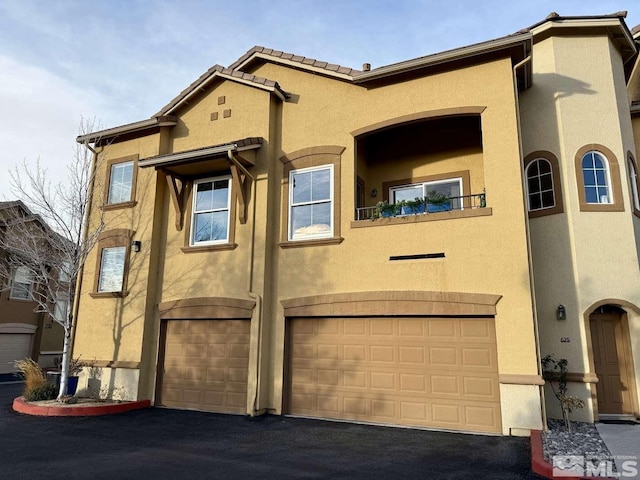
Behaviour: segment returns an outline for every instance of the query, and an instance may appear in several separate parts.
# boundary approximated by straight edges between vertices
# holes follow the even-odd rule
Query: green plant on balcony
[[[404,202],[404,207],[402,213],[405,214],[412,214],[425,213],[426,207],[426,202],[424,198],[420,197],[417,197],[413,200],[408,200]]]
[[[404,200],[398,203],[390,204],[387,200],[378,202],[377,206],[376,216],[387,217],[397,216],[402,212],[402,208],[405,203]]]

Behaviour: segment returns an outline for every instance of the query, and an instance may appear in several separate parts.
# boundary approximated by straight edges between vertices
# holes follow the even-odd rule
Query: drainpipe
[[[530,293],[531,291],[533,320],[537,365],[538,375],[542,377],[541,354],[539,336],[539,327],[536,302],[535,287],[533,272],[533,264],[528,214],[525,218],[527,245],[527,253],[529,265]],[[521,178],[524,178],[524,173],[522,141],[522,134],[520,120],[520,112],[517,81],[517,69],[532,61],[532,54],[513,66],[513,74],[514,90],[516,97],[516,107],[517,127],[519,143],[520,164]],[[547,416],[544,389],[544,385],[540,385],[539,388],[543,429],[547,431]],[[526,205],[526,198],[524,198],[524,189],[523,191],[523,205]]]
[[[262,297],[253,291],[255,247],[256,211],[257,204],[256,197],[257,182],[255,177],[242,165],[234,155],[233,150],[229,149],[227,153],[229,161],[239,168],[244,174],[252,180],[252,194],[251,199],[253,204],[252,208],[251,235],[249,262],[248,296],[255,300],[256,304],[257,315],[256,320],[258,324],[257,352],[256,371],[256,384],[251,416],[256,416],[259,412],[257,408],[260,389],[260,371],[262,352]]]

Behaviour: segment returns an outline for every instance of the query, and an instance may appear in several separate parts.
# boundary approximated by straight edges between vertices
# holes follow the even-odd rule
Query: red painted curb
[[[591,478],[595,477],[577,477],[567,476],[557,477],[553,476],[553,466],[544,460],[541,431],[532,429],[530,438],[531,460],[531,464],[533,472],[548,479],[555,480],[553,479],[568,480],[581,480]],[[596,477],[605,480],[615,480],[608,477]]]
[[[96,416],[122,413],[133,410],[146,408],[150,407],[150,400],[126,402],[104,405],[68,407],[48,406],[41,406],[33,405],[25,401],[23,397],[16,397],[13,402],[13,410],[20,413],[39,416]]]

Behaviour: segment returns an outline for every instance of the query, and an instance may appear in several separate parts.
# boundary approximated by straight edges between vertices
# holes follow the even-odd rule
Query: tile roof
[[[239,68],[248,60],[253,56],[257,54],[270,57],[276,60],[281,59],[290,62],[298,63],[302,66],[311,67],[327,71],[328,74],[334,73],[350,76],[354,76],[362,72],[352,68],[326,62],[307,57],[302,56],[271,49],[260,46],[254,46],[228,67],[234,70]]]
[[[280,88],[279,84],[275,81],[253,75],[229,68],[216,64],[205,72],[197,79],[181,92],[158,112],[152,116],[154,117],[164,115],[176,106],[200,86],[208,81],[213,76],[218,76],[232,80],[236,79],[243,82],[249,82],[259,87],[277,91],[283,96],[286,96],[285,92]]]

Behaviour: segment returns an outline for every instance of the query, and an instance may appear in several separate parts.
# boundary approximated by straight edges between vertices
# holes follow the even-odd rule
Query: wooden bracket
[[[238,218],[241,224],[245,224],[247,220],[247,205],[248,187],[251,181],[251,178],[244,174],[234,163],[230,162],[230,166],[232,177],[233,189],[236,193],[235,197],[237,198],[238,204]]]
[[[172,203],[175,211],[176,219],[175,226],[177,231],[181,231],[184,224],[185,204],[185,200],[188,196],[187,187],[188,189],[188,183],[170,172],[163,170],[167,182]]]

